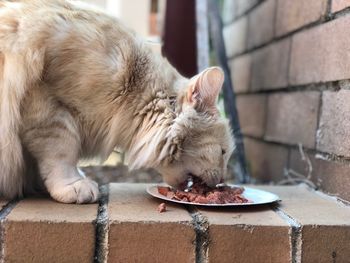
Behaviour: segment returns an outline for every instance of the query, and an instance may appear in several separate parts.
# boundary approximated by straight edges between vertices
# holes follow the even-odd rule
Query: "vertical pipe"
[[[209,65],[209,41],[208,22],[207,1],[205,0],[196,0],[195,6],[196,16],[196,28],[197,50],[197,66],[198,72],[200,72],[207,68]]]
[[[239,178],[240,183],[248,183],[250,177],[247,169],[245,157],[245,152],[242,133],[241,133],[238,114],[236,106],[236,99],[235,94],[233,91],[233,87],[229,68],[227,60],[226,51],[225,45],[223,37],[223,23],[220,14],[217,0],[207,0],[208,6],[208,10],[210,31],[212,43],[218,62],[224,71],[225,75],[225,79],[223,87],[224,101],[224,105],[225,111],[229,118],[232,128],[236,146],[235,153],[237,160],[236,167],[236,171]]]

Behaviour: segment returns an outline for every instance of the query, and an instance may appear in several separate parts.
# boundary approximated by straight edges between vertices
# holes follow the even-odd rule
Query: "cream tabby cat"
[[[8,198],[22,196],[34,181],[28,174],[29,164],[37,163],[42,181],[46,189],[55,200],[66,203],[84,203],[95,202],[98,198],[98,185],[78,172],[77,163],[80,158],[107,157],[116,146],[127,152],[130,168],[152,167],[161,172],[165,181],[174,186],[184,181],[189,173],[199,176],[210,185],[214,185],[222,179],[233,148],[228,122],[220,118],[215,103],[224,79],[222,69],[210,68],[191,79],[184,78],[164,59],[153,53],[136,35],[113,18],[100,12],[86,9],[74,3],[61,0],[0,1],[0,194]]]

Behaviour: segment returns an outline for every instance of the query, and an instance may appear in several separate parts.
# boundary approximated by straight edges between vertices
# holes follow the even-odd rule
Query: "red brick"
[[[342,90],[338,92],[324,91],[322,98],[322,107],[319,128],[317,135],[317,149],[324,152],[333,153],[344,156],[350,156],[350,139],[349,141],[350,133],[350,90]]]
[[[247,263],[264,262],[290,262],[290,242],[289,233],[290,229],[287,223],[284,221],[268,207],[256,208],[251,207],[249,210],[245,209],[221,209],[218,211],[200,209],[200,212],[209,220],[209,243],[208,254],[209,262],[243,262]]]
[[[311,181],[313,181],[317,187],[323,191],[329,194],[337,196],[345,200],[350,201],[350,194],[349,190],[350,180],[350,165],[342,163],[317,158],[313,155],[307,154],[310,159],[312,167]],[[290,160],[289,164],[291,169],[307,177],[309,170],[307,162],[302,160],[300,153],[296,150],[291,151]]]
[[[108,241],[109,243],[108,262],[194,262],[195,258],[195,232],[191,223],[192,219],[186,210],[181,206],[167,203],[167,212],[160,213],[156,210],[161,201],[151,197],[146,192],[147,184],[110,184],[110,191],[108,208],[110,224]]]
[[[245,143],[246,159],[247,157],[248,166],[252,176],[259,182],[266,183],[272,181],[280,181],[283,177],[283,170],[287,167],[288,159],[288,149],[284,147],[268,143],[263,142],[255,139],[245,138],[244,143]]]
[[[332,4],[331,11],[333,12],[337,12],[342,10],[350,6],[350,0],[332,0]]]
[[[255,95],[241,95],[237,96],[237,106],[242,133],[246,135],[250,135],[256,137],[263,137],[264,133],[265,124],[266,106],[266,95]]]
[[[320,93],[315,91],[309,92],[277,93],[268,96],[267,124],[265,138],[269,140],[291,144],[296,144],[300,143],[309,148],[315,148],[318,112],[320,97]]]
[[[287,86],[288,72],[288,62],[290,47],[290,39],[288,38],[258,50],[253,53],[252,64],[252,90],[257,91],[255,90],[268,89],[279,88]]]
[[[93,260],[95,245],[95,228],[94,224],[97,214],[97,204],[81,205],[72,205],[58,203],[51,200],[39,199],[25,199],[18,204],[7,217],[4,226],[4,262],[92,262]]]
[[[227,57],[232,57],[245,51],[246,47],[247,24],[247,18],[245,17],[240,18],[240,19],[229,25],[224,28],[223,32],[226,50],[227,52]]]
[[[295,30],[301,27],[321,19],[321,17],[325,15],[328,0],[292,0],[294,1],[277,0],[276,27],[276,35],[279,36]]]
[[[274,27],[275,5],[275,0],[267,0],[260,5],[255,9],[248,15],[248,31],[247,40],[248,48],[252,48],[261,45],[273,39],[274,33]]]
[[[251,73],[251,55],[247,54],[247,55],[240,56],[231,61],[230,65],[231,71],[232,80],[233,80],[234,89],[235,93],[248,92],[250,83]]]
[[[283,187],[269,186],[257,187],[270,191],[278,195],[282,200],[278,208],[301,225],[301,236],[298,241],[300,246],[299,262],[347,262],[350,257],[350,246],[349,242],[350,236],[350,225],[349,221],[350,215],[350,208],[326,197],[309,190],[302,186]]]
[[[248,11],[249,10],[261,0],[233,0],[235,1],[229,0],[230,1],[235,2],[236,14],[237,15],[241,15]]]
[[[291,61],[289,77],[290,84],[295,85],[331,81],[346,79],[350,78],[350,61],[349,57],[350,49],[350,26],[350,16],[344,16],[335,20],[301,32],[293,36],[291,52]]]
[[[310,226],[303,227],[302,233],[303,239],[301,262],[318,262],[322,263],[331,262],[348,262],[350,255],[350,247],[349,243],[350,235],[350,225],[341,225],[335,226],[331,225],[321,226]],[[328,211],[329,214],[333,211]]]

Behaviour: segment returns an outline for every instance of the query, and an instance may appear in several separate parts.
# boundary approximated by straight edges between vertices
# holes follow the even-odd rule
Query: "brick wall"
[[[350,35],[350,0],[225,0],[223,10],[224,34],[234,85],[241,124],[246,144],[246,152],[251,173],[257,181],[266,182],[271,180],[277,182],[285,178],[285,169],[289,169],[305,176],[309,175],[307,161],[303,160],[299,144],[303,147],[305,153],[309,158],[312,166],[311,181],[322,190],[350,201]]]

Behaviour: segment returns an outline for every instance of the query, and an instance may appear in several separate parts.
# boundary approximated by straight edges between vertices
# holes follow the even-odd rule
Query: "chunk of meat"
[[[161,195],[167,196],[168,192],[171,191],[169,187],[163,186],[159,186],[157,187],[158,189],[158,193],[163,194]]]
[[[250,201],[242,196],[244,189],[243,187],[232,187],[227,186],[216,188],[211,188],[206,185],[202,182],[198,180],[194,180],[192,188],[190,191],[173,190],[169,187],[158,187],[158,192],[163,195],[171,199],[181,201],[194,203],[207,204],[217,204],[240,203],[246,203]]]
[[[159,213],[167,212],[166,211],[166,204],[165,203],[161,203],[158,207],[157,209]]]

